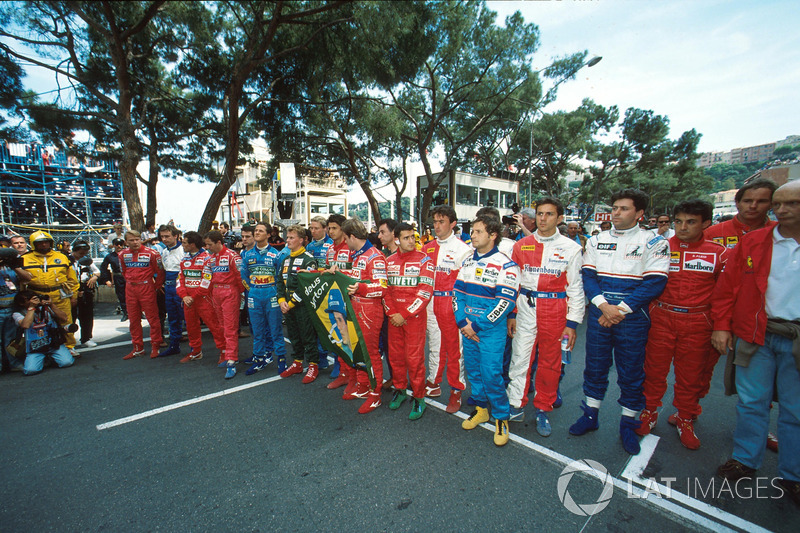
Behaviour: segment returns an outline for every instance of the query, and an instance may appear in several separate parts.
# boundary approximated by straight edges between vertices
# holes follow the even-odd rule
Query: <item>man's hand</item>
[[[711,341],[713,347],[722,355],[726,354],[729,349],[733,349],[733,339],[730,331],[720,330],[716,330],[712,332]]]
[[[516,319],[514,318],[509,318],[507,321],[507,336],[511,338],[513,338],[516,332]]]
[[[111,287],[113,285],[112,281],[108,281],[106,283],[105,281],[105,285],[108,287]]]
[[[614,324],[601,315],[598,320],[598,322],[602,327],[609,328],[613,326]]]
[[[598,307],[603,314],[603,318],[605,318],[606,322],[610,322],[612,325],[620,323],[625,317],[625,315],[622,310],[619,306],[613,305],[607,303],[603,303]],[[604,327],[610,327],[609,325]]]
[[[288,313],[290,309],[288,303],[286,302],[280,302],[280,307],[281,311],[283,314],[287,314]]]
[[[356,283],[349,286],[348,287],[348,294],[351,296],[355,294],[358,288],[358,284]]]
[[[394,314],[390,315],[390,322],[393,326],[400,327],[406,324],[406,321],[399,312]]]
[[[576,330],[569,327],[565,327],[562,333],[561,337],[568,336],[568,350],[573,350],[576,340]]]
[[[191,307],[193,304],[194,303],[194,299],[190,296],[184,296],[182,300],[185,306],[187,307]]]
[[[87,282],[87,288],[92,289],[95,287],[97,281],[95,277],[90,277],[88,281]]]
[[[476,332],[472,329],[471,322],[467,319],[468,324],[462,328],[460,330],[464,337],[475,342],[480,342],[479,338]]]

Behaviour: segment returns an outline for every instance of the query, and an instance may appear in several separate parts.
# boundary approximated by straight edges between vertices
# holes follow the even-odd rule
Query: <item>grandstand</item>
[[[66,241],[70,243],[80,238],[92,242],[92,255],[97,258],[105,251],[103,239],[113,224],[123,220],[123,200],[117,162],[110,157],[99,154],[79,159],[75,156],[67,156],[64,152],[36,144],[7,143],[0,140],[0,225],[3,233],[28,235],[37,230],[43,229],[51,233],[57,242]]]

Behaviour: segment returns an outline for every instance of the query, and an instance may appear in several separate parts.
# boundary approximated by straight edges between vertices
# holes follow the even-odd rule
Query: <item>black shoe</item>
[[[123,313],[123,314],[120,321],[123,322],[128,321],[128,315]]]
[[[717,475],[730,481],[735,481],[744,478],[752,478],[756,471],[754,468],[749,467],[734,459],[730,459],[724,464],[718,467],[717,471]]]
[[[796,481],[792,481],[784,479],[779,479],[778,482],[784,492],[784,495],[788,496],[792,500],[794,504],[800,507],[800,482]]]

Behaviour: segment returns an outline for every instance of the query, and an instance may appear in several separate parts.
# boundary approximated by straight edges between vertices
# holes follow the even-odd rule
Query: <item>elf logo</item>
[[[684,252],[683,270],[688,271],[705,272],[714,273],[716,262],[716,255],[712,254],[695,252]]]

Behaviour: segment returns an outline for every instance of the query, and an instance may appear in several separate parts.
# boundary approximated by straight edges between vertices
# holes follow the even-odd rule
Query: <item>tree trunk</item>
[[[123,147],[122,158],[119,164],[119,168],[124,198],[126,203],[131,229],[141,231],[145,230],[143,212],[137,185],[137,167],[140,157],[138,141],[133,130],[132,122],[120,118],[120,137]]]
[[[228,105],[223,107],[227,112],[227,134],[225,154],[225,164],[220,182],[215,187],[207,203],[201,218],[198,231],[202,234],[210,230],[219,210],[220,205],[227,195],[228,191],[235,181],[236,177],[236,169],[239,153],[239,99],[240,89],[228,98]]]
[[[157,205],[157,198],[156,194],[160,168],[160,161],[158,153],[159,145],[156,139],[155,134],[151,128],[150,137],[149,160],[149,173],[147,189],[147,205],[146,222],[145,226],[156,223]]]

